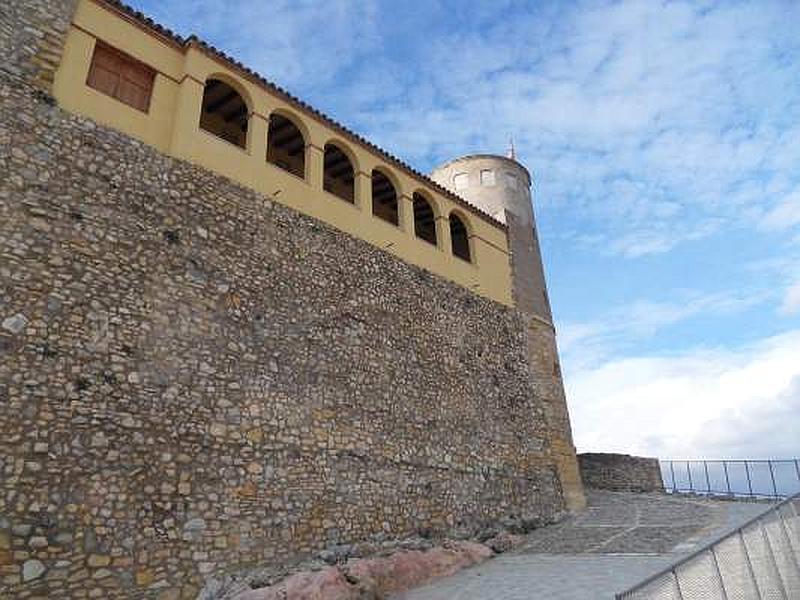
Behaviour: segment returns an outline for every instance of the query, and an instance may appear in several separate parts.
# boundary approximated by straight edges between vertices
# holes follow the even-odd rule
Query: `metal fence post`
[[[690,466],[690,462],[688,459],[686,462],[687,473],[689,482],[689,491],[692,492],[694,491],[693,483],[691,473]]]
[[[738,535],[743,551],[748,572],[753,583],[753,586],[756,591],[758,600],[762,600],[763,598],[755,574],[749,552],[747,548],[742,529],[738,529]]]
[[[708,462],[704,459],[703,463],[705,474],[707,485],[707,491],[710,495],[711,491],[711,487],[708,468]]]
[[[727,492],[728,495],[732,495],[728,470],[727,465],[727,461],[723,460],[723,466],[725,477],[726,482]]]
[[[715,569],[722,594],[723,600],[728,600],[728,595],[726,590],[725,585],[719,565],[715,550],[713,546],[710,549],[710,553],[712,557]]]
[[[747,460],[744,460],[744,463],[747,479],[749,494],[752,498],[754,496],[752,488],[752,484]]]
[[[789,598],[780,573],[775,555],[762,520],[759,520],[758,525],[760,530],[772,564],[777,584],[784,600],[790,600]]]
[[[674,465],[674,461],[670,459],[670,468],[672,481],[673,493],[677,492],[677,485],[675,476]],[[800,481],[800,471],[798,475]]]
[[[684,599],[676,569],[672,568],[672,573],[678,597],[678,600],[682,600]]]
[[[782,513],[778,510],[778,519],[780,520],[781,526],[785,540],[794,558],[794,561],[798,571],[798,574],[800,574],[800,558],[797,553],[793,542]]]
[[[774,472],[771,460],[767,460],[770,472],[772,485],[774,494],[773,494],[777,499],[778,495],[776,483]]]

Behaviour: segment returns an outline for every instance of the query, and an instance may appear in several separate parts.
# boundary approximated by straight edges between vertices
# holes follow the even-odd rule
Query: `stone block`
[[[135,579],[137,586],[144,587],[149,586],[154,580],[154,575],[151,569],[142,569],[137,571],[136,570]]]
[[[87,564],[90,568],[94,568],[105,567],[111,564],[111,556],[105,555],[91,554],[87,559]]]
[[[22,569],[22,575],[23,581],[27,582],[35,580],[41,577],[45,574],[46,568],[43,562],[37,559],[31,559],[24,562]]]

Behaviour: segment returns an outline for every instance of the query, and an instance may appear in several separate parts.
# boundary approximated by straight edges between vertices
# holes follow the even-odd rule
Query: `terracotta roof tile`
[[[294,106],[312,115],[348,138],[371,149],[383,158],[469,211],[475,214],[499,228],[506,229],[506,225],[449,190],[438,184],[425,174],[415,169],[400,159],[293,95],[289,92],[193,34],[185,39],[138,11],[118,0],[94,0],[100,4],[108,6],[134,20],[146,29],[173,42],[184,49],[194,44],[204,51],[219,59],[251,80],[261,85],[270,91],[277,94]]]

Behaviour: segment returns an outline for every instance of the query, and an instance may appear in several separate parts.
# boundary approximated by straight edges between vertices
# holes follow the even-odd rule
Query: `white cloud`
[[[784,316],[793,316],[800,313],[800,254],[797,250],[800,245],[800,236],[788,242],[784,250],[767,258],[750,261],[743,266],[747,271],[757,277],[765,274],[779,281],[774,287],[783,287],[782,293],[776,296],[778,314]]]
[[[776,47],[787,41],[785,24],[797,8],[772,2],[759,6],[736,4],[701,5],[688,2],[659,3],[632,1],[581,5],[560,15],[561,20],[539,36],[541,14],[531,12],[478,32],[442,34],[414,77],[415,90],[436,89],[434,95],[396,100],[387,92],[385,103],[361,114],[383,141],[407,157],[440,159],[456,153],[503,148],[508,132],[515,132],[520,152],[537,174],[539,205],[562,207],[581,222],[584,233],[603,231],[604,248],[629,258],[664,253],[683,243],[711,236],[726,228],[747,223],[751,209],[771,205],[774,195],[787,187],[785,170],[799,152],[790,142],[799,136],[791,116],[798,94],[793,70],[776,58]]]
[[[670,302],[639,300],[614,308],[597,320],[590,322],[567,322],[559,325],[558,330],[559,347],[565,364],[571,370],[585,370],[620,352],[626,351],[653,337],[662,330],[693,318],[705,318],[736,315],[756,306],[772,298],[772,292],[764,292],[757,290],[739,290],[708,293],[686,292],[674,294],[682,297]]]
[[[800,313],[800,280],[792,285],[786,290],[780,310],[784,315],[792,315]]]
[[[381,0],[346,0],[325,6],[314,0],[225,3],[215,0],[133,1],[183,33],[195,30],[235,56],[421,169],[459,154],[504,150],[509,133],[514,133],[520,156],[536,174],[538,204],[543,210],[560,209],[576,221],[586,239],[603,240],[597,247],[630,258],[665,253],[682,244],[762,219],[764,228],[779,229],[800,221],[797,197],[787,195],[800,184],[795,167],[800,163],[799,88],[794,59],[800,50],[793,26],[800,18],[800,4],[791,2],[727,3],[681,0],[667,3],[635,0],[551,3],[471,2],[467,11],[439,0],[402,5]],[[776,208],[775,198],[787,198]]]
[[[720,220],[708,219],[680,230],[673,229],[667,226],[665,221],[655,224],[642,224],[639,229],[625,233],[611,241],[605,240],[605,247],[613,253],[633,258],[654,254],[664,253],[687,241],[702,239],[711,235],[720,229],[723,224]],[[653,203],[652,212],[658,212],[660,207],[657,203]]]
[[[597,367],[572,373],[566,379],[576,445],[582,451],[614,451],[671,458],[794,457],[800,452],[797,433],[800,429],[800,331],[792,331],[782,335],[765,339],[736,350],[697,348],[666,357],[655,356],[612,360]]]
[[[761,226],[770,230],[776,230],[787,229],[796,225],[800,224],[800,190],[797,190],[782,199],[777,205],[764,215],[761,222]]]
[[[184,36],[196,34],[271,80],[296,91],[299,86],[307,91],[333,84],[340,72],[368,54],[375,43],[379,41],[376,26],[377,0],[342,0],[322,6],[315,0],[272,0],[268,2],[253,0],[226,2],[219,0],[171,0],[167,2],[151,2],[147,0],[136,0],[147,13]]]

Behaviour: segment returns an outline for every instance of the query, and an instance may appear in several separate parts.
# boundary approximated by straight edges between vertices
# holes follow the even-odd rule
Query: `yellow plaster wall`
[[[98,122],[118,129],[167,153],[174,125],[175,105],[179,87],[177,83],[183,60],[180,50],[170,48],[162,42],[110,13],[92,1],[80,1],[71,28],[66,38],[62,60],[54,81],[53,92],[60,105],[67,110],[89,117]],[[141,112],[87,86],[86,81],[96,38],[101,39],[157,70],[149,113]]]
[[[337,131],[309,113],[301,112],[281,97],[253,81],[247,79],[193,43],[183,48],[147,31],[95,0],[80,0],[66,43],[62,62],[56,74],[53,92],[61,107],[120,130],[168,154],[195,163],[226,176],[395,255],[503,304],[512,305],[510,263],[505,229],[466,210],[414,176],[386,162],[377,152],[343,138]],[[149,113],[140,112],[85,85],[96,38],[102,40],[152,67],[157,72]],[[247,149],[242,149],[199,128],[204,81],[212,76],[227,82],[242,94],[250,110]],[[306,175],[304,180],[266,162],[268,118],[275,111],[292,119],[306,139]],[[323,147],[330,142],[336,143],[351,159],[356,173],[354,205],[323,190]],[[379,167],[392,181],[398,191],[399,223],[397,227],[372,216],[370,172]],[[415,191],[422,191],[431,201],[437,220],[437,247],[414,237],[412,196]],[[473,260],[471,264],[451,255],[448,216],[454,210],[467,224]]]

